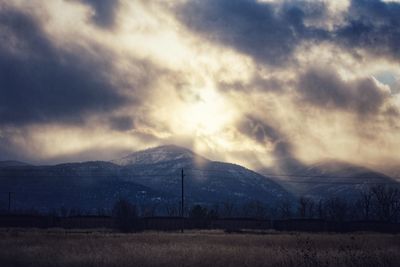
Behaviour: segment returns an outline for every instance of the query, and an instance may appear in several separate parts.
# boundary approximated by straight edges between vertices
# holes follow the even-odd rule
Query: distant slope
[[[121,197],[130,199],[133,202],[137,202],[138,194],[142,199],[144,193],[150,202],[151,198],[164,197],[164,194],[142,185],[120,179],[119,166],[108,162],[87,162],[83,163],[75,163],[63,164],[52,166],[36,166],[6,167],[0,168],[0,184],[3,194],[7,192],[13,192],[13,209],[24,210],[29,209],[33,209],[41,211],[47,211],[63,207],[94,212],[97,209],[111,209],[112,205]],[[5,206],[4,200],[0,205]],[[2,199],[7,198],[2,195]]]
[[[57,209],[61,207],[74,208],[92,211],[98,208],[110,209],[117,199],[122,197],[130,199],[134,203],[146,205],[161,206],[171,203],[177,206],[180,200],[181,190],[181,169],[185,174],[185,196],[187,207],[195,203],[214,204],[227,201],[239,205],[245,204],[249,201],[257,200],[271,205],[275,205],[284,199],[293,199],[292,195],[275,182],[241,166],[227,163],[215,162],[206,159],[185,148],[174,146],[163,146],[136,152],[128,156],[109,162],[96,162],[68,163],[51,166],[12,166],[0,167],[0,185],[4,194],[0,199],[0,210],[6,206],[6,192],[16,192],[13,196],[13,206],[18,209],[29,209],[46,210]]]
[[[396,181],[400,183],[400,168],[398,164],[389,164],[384,167],[385,168],[379,167],[376,168],[380,170],[380,172],[384,173],[384,174],[389,176],[396,180]]]
[[[317,199],[333,197],[339,197],[351,200],[358,196],[360,191],[376,184],[391,184],[396,182],[388,176],[370,169],[338,161],[324,161],[308,166],[292,158],[284,159],[276,163],[275,168],[261,170],[262,175],[238,165],[227,163],[211,161],[185,148],[174,146],[163,146],[136,152],[111,162],[98,161],[94,162],[68,163],[51,166],[33,166],[23,163],[12,161],[3,162],[0,166],[0,210],[7,208],[8,192],[13,192],[13,207],[19,209],[51,210],[65,207],[92,211],[96,209],[111,209],[112,205],[121,197],[126,198],[140,205],[164,206],[171,203],[178,207],[181,191],[181,170],[184,170],[185,198],[188,207],[194,203],[213,204],[224,202],[229,202],[239,205],[256,200],[275,207],[284,200],[295,201],[298,196],[309,196]]]
[[[320,162],[309,166],[298,164],[293,169],[288,168],[283,172],[277,172],[273,169],[264,169],[259,172],[277,182],[283,186],[289,191],[298,196],[307,196],[319,199],[334,197],[340,197],[350,200],[358,197],[361,190],[365,190],[372,186],[380,184],[395,185],[396,181],[389,176],[367,168],[339,161],[330,160]]]
[[[175,146],[164,146],[134,153],[120,160],[114,160],[113,163],[119,163],[123,166],[122,171],[123,178],[129,181],[145,185],[159,191],[163,191],[179,195],[181,188],[180,184],[181,182],[180,174],[182,168],[185,173],[185,181],[187,198],[196,202],[212,203],[226,201],[230,201],[240,203],[253,200],[257,200],[274,205],[283,199],[291,199],[292,195],[290,194],[277,183],[241,166],[227,163],[218,162],[214,162],[197,155],[188,149]]]
[[[24,162],[9,160],[5,161],[0,161],[0,168],[3,167],[13,167],[28,166],[32,166],[29,164]]]

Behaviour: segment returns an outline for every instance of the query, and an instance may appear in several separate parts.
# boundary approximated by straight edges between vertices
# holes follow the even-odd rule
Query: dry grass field
[[[57,231],[42,231],[2,230],[0,234],[0,267],[23,266],[74,267],[82,266],[89,267],[111,266],[116,267],[143,266],[221,266],[225,267],[236,266],[338,266],[400,266],[400,236],[396,235],[364,233],[352,234],[324,234],[282,233],[272,232],[265,234],[226,234],[221,231],[174,233],[153,232],[134,234],[121,234],[100,232],[84,233]]]

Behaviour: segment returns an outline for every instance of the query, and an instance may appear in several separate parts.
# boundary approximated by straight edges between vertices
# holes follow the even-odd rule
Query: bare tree
[[[320,199],[317,204],[316,209],[317,215],[319,219],[326,219],[326,213],[325,204],[323,200],[321,199]]]
[[[149,203],[151,204],[143,205],[141,207],[141,216],[147,217],[151,217],[156,216],[158,205],[159,207],[159,203]]]
[[[165,207],[166,209],[166,211],[167,215],[172,217],[175,216],[179,216],[179,210],[178,205],[174,202],[167,202]]]
[[[292,215],[292,208],[291,201],[288,199],[284,199],[284,200],[280,202],[277,208],[279,218],[287,219],[291,217]]]
[[[337,197],[332,197],[334,198],[331,198],[326,201],[324,206],[326,211],[326,215],[329,220],[336,221],[343,221],[347,218],[348,212],[348,203],[345,201]]]
[[[315,204],[313,200],[313,199],[306,197],[303,196],[299,198],[298,205],[298,215],[302,218],[313,218],[314,216],[314,210]]]
[[[366,189],[362,190],[361,189],[360,194],[358,199],[356,202],[357,211],[361,214],[361,218],[364,220],[370,220],[372,216],[371,211],[372,213],[373,195],[372,191],[371,189],[365,190]]]
[[[233,216],[233,214],[235,206],[232,202],[228,201],[225,201],[222,205],[222,211],[221,213],[223,217],[229,217]]]
[[[372,186],[371,191],[375,201],[375,211],[377,215],[380,220],[389,222],[390,221],[396,221],[399,213],[400,207],[400,192],[398,188],[380,185],[377,186],[373,187]]]
[[[208,213],[208,217],[212,219],[216,219],[219,218],[220,214],[220,207],[218,203],[214,203],[211,208],[210,208]]]
[[[64,206],[61,206],[60,210],[59,211],[59,215],[62,217],[68,217],[70,213],[70,210]]]
[[[265,205],[261,202],[256,200],[257,201],[251,201],[242,206],[242,212],[243,216],[248,217],[257,218],[262,219],[266,217],[267,213],[267,209]]]
[[[205,207],[200,206],[202,205],[196,205],[192,207],[189,212],[189,217],[195,219],[206,219],[208,215],[208,209]]]

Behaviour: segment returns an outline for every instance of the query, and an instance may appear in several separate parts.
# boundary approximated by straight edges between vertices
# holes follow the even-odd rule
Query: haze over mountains
[[[332,197],[337,197],[349,200],[359,197],[360,191],[368,190],[370,187],[378,185],[398,185],[397,181],[393,178],[377,171],[364,167],[355,165],[340,161],[334,160],[324,160],[310,165],[306,165],[292,158],[275,161],[274,168],[267,168],[259,170],[258,172],[270,178],[283,186],[287,190],[292,193],[297,197],[305,196],[317,199],[324,199]]]
[[[92,211],[100,209],[110,209],[119,198],[126,198],[139,205],[161,209],[179,206],[181,190],[181,170],[184,169],[185,195],[188,207],[196,203],[206,205],[227,202],[240,205],[254,201],[259,201],[273,207],[285,201],[295,202],[298,197],[304,195],[318,199],[335,196],[350,199],[358,194],[360,190],[374,184],[391,184],[395,181],[388,176],[365,168],[336,161],[322,162],[308,167],[293,159],[279,162],[275,168],[260,170],[258,173],[238,165],[209,160],[185,148],[169,145],[136,152],[124,157],[107,162],[103,161],[76,163],[68,163],[51,166],[36,166],[14,161],[0,162],[0,185],[2,189],[0,208],[6,209],[8,192],[13,192],[12,204],[15,209],[32,209],[46,211],[63,207]]]

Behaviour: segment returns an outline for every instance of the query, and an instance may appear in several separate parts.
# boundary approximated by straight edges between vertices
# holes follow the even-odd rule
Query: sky
[[[0,160],[14,159],[36,163],[55,163],[68,161],[107,160],[121,157],[134,151],[165,144],[181,145],[211,159],[232,162],[256,169],[273,165],[275,161],[291,158],[307,163],[333,159],[382,168],[400,163],[400,1],[366,0],[145,0],[0,0]]]

